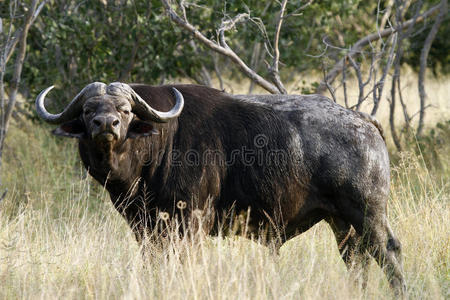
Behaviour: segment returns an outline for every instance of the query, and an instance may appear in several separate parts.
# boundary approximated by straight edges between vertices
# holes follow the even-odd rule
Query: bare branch
[[[377,31],[379,31],[379,28],[383,29],[386,25],[387,21],[388,21],[390,16],[392,12],[392,8],[393,6],[394,0],[389,0],[389,1],[385,10],[385,12],[382,17],[379,27],[378,26],[378,22],[376,23],[377,27]],[[379,11],[380,1],[380,0],[379,0],[377,8]],[[378,16],[377,14],[377,18],[378,20]]]
[[[362,53],[361,52],[362,48],[373,42],[390,35],[396,32],[402,31],[408,29],[412,25],[423,21],[430,16],[438,12],[440,8],[440,4],[433,7],[424,13],[414,18],[404,22],[400,25],[396,27],[392,27],[368,35],[356,42],[348,51],[346,56],[350,57],[354,57]],[[332,69],[316,89],[316,93],[321,94],[325,92],[326,88],[326,83],[331,84],[343,69],[343,63],[345,62],[345,58],[342,58]]]
[[[20,36],[21,32],[20,28],[18,29],[13,33],[13,26],[12,25],[16,16],[16,12],[18,4],[16,0],[10,3],[10,23],[8,33],[6,39],[5,44],[2,55],[3,55],[2,59],[3,67],[6,66],[6,65],[10,58],[16,46]]]
[[[45,5],[48,1],[49,0],[43,0],[35,10],[32,17],[31,24],[33,24],[36,19]]]
[[[358,65],[351,56],[348,56],[348,60],[349,60],[352,66],[355,71],[357,77],[358,83],[359,92],[358,101],[356,106],[356,110],[358,110],[360,109],[360,105],[362,104],[364,96],[364,85],[363,83],[361,71],[359,66]]]
[[[348,97],[347,92],[346,75],[346,63],[343,64],[342,76],[342,80],[343,92],[345,107],[348,108],[349,108]]]
[[[333,90],[333,88],[327,83],[326,82],[326,86],[331,95],[334,102],[338,102],[337,101],[335,94],[335,90]],[[327,74],[326,73],[326,69],[324,65],[322,68],[324,75],[325,78]]]
[[[309,0],[308,2],[301,6],[296,9],[290,13],[284,16],[283,19],[286,19],[292,16],[299,16],[300,11],[304,10],[305,9],[310,5],[312,4],[313,0]]]
[[[397,77],[397,84],[399,99],[400,103],[402,107],[404,119],[405,121],[406,128],[409,132],[410,127],[410,123],[411,119],[408,113],[406,104],[403,99],[401,84],[400,77],[401,76]]]
[[[9,43],[6,44],[6,49],[7,47],[6,53],[6,57],[5,64],[7,64],[12,55],[13,54],[18,42],[20,37],[22,33],[22,29],[17,29],[14,34]],[[47,0],[45,0],[38,6],[32,17],[31,23],[29,24],[33,24],[35,20],[44,6],[46,4]]]
[[[391,132],[391,134],[394,144],[399,152],[400,151],[403,150],[402,149],[399,138],[396,132],[394,117],[395,113],[396,97],[395,99],[396,93],[396,84],[397,80],[393,79],[392,81],[391,92],[391,99],[389,115],[389,120]],[[396,64],[395,70],[396,68],[395,73],[398,74],[398,68]]]
[[[7,64],[12,55],[13,54],[19,40],[20,34],[21,36],[22,31],[18,29],[19,30],[16,30],[13,36],[10,40],[5,46],[6,53],[6,57],[5,64]]]
[[[250,63],[250,67],[257,72],[260,62],[261,44],[260,42],[256,42],[253,47],[251,60]],[[249,89],[248,90],[248,94],[251,94],[253,90],[254,86],[254,82],[252,81],[250,81]]]
[[[233,19],[223,20],[222,21],[221,28],[220,26],[219,31],[220,32],[222,32],[230,30],[234,28],[239,22],[243,22],[244,21],[250,17],[248,13],[243,13],[236,15]]]
[[[278,19],[275,33],[274,44],[274,55],[272,64],[269,70],[272,76],[272,78],[274,83],[282,94],[287,94],[287,92],[281,80],[279,73],[279,60],[280,56],[279,47],[279,38],[283,21],[283,16],[286,8],[287,2],[287,0],[283,0],[280,11]]]
[[[385,81],[388,73],[393,63],[395,54],[395,48],[397,36],[395,33],[394,35],[391,40],[392,40],[389,54],[388,59],[385,66],[384,67],[380,80],[378,80],[375,84],[373,91],[373,95],[374,105],[372,109],[371,114],[374,117],[378,109],[383,92]]]
[[[219,86],[222,91],[224,89],[224,85],[220,68],[219,67],[219,55],[220,54],[216,53],[213,55],[213,59],[214,69],[215,73],[219,81]],[[251,81],[252,83],[254,82],[252,81]]]
[[[418,111],[411,115],[410,120],[412,120],[421,113],[420,112],[421,109],[418,110]],[[430,104],[426,105],[423,109],[425,109],[425,110],[430,107],[437,108],[438,108],[437,106],[432,104]]]
[[[398,79],[400,76],[400,65],[401,59],[403,55],[403,41],[407,34],[403,33],[401,30],[398,34],[398,38],[396,43],[397,51],[395,58],[394,65],[394,73],[392,77],[391,94],[391,100],[389,114],[389,121],[391,134],[394,144],[399,152],[402,148],[399,137],[397,134],[397,130],[395,126],[395,121],[396,95],[397,88],[396,87],[399,82]],[[396,18],[397,28],[403,27],[403,13],[405,9],[405,3],[396,0],[396,4],[399,8],[396,13]]]
[[[232,29],[239,23],[249,18],[249,14],[245,13],[241,13],[236,16],[232,19],[224,20],[222,20],[222,24],[218,30],[219,42],[221,46],[227,49],[231,50],[231,49],[226,42],[224,33]]]
[[[448,0],[442,0],[439,5],[440,9],[440,12],[435,21],[426,39],[423,47],[421,51],[420,60],[420,69],[419,74],[418,85],[420,100],[420,108],[419,122],[417,130],[417,136],[421,135],[423,129],[425,112],[425,104],[426,96],[425,89],[424,85],[427,62],[428,55],[432,44],[435,38],[439,28],[445,16],[448,12]]]
[[[172,8],[167,0],[162,0],[162,4],[164,5],[165,9],[171,20],[175,23],[180,27],[191,33],[196,39],[209,48],[229,58],[241,69],[243,73],[253,81],[271,93],[275,94],[279,94],[280,92],[277,87],[262,77],[253,70],[248,67],[242,60],[233,50],[229,48],[212,41],[206,37],[193,26],[193,25],[179,17],[178,15]]]

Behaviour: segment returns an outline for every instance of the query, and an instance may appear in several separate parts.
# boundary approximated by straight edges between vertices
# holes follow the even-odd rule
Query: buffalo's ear
[[[77,119],[64,123],[57,128],[52,131],[53,134],[59,136],[75,138],[80,138],[84,135],[85,131],[83,123],[79,120]]]
[[[143,121],[139,120],[135,120],[130,123],[127,134],[128,139],[129,138],[136,138],[154,135],[159,133],[159,131],[155,129],[153,125],[150,123]]]

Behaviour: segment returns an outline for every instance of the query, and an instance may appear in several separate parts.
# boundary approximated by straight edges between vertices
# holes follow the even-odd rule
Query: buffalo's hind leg
[[[383,215],[368,221],[367,232],[367,249],[369,252],[376,260],[385,273],[390,284],[397,296],[404,296],[406,291],[406,287],[403,275],[401,257],[401,245],[399,240],[394,235],[392,231],[385,215]]]
[[[351,273],[357,283],[365,290],[368,280],[368,266],[370,257],[361,244],[361,238],[354,229],[351,224],[338,217],[329,217],[325,219],[332,229],[335,236],[340,254],[347,268]]]
[[[406,287],[403,275],[401,259],[401,246],[400,242],[394,235],[387,219],[385,206],[383,201],[367,201],[366,209],[360,211],[352,210],[352,214],[347,214],[346,218],[351,222],[356,231],[362,238],[362,245],[378,263],[385,273],[390,284],[397,296],[403,296],[406,291]]]

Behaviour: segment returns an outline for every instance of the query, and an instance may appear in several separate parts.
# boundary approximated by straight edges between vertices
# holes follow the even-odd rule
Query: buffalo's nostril
[[[99,126],[101,125],[101,121],[97,120],[99,119],[94,119],[93,121],[94,125]]]
[[[112,122],[112,126],[116,127],[117,126],[118,126],[120,122],[118,122],[120,121],[116,119],[117,120],[115,120]]]

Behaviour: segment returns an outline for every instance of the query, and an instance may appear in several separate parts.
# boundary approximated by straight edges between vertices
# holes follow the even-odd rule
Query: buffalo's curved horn
[[[108,87],[108,93],[113,94],[124,94],[128,93],[131,98],[132,111],[137,115],[143,120],[152,121],[160,123],[164,123],[174,118],[178,117],[181,113],[183,109],[184,105],[184,99],[182,94],[176,88],[172,88],[175,96],[175,104],[170,111],[166,112],[162,112],[157,110],[153,108],[138,94],[134,91],[130,85],[118,82],[114,82],[116,83],[111,83]]]
[[[95,82],[88,85],[78,94],[72,100],[61,113],[56,114],[52,114],[47,111],[45,107],[44,102],[46,96],[50,90],[54,88],[54,86],[51,86],[42,91],[36,98],[36,108],[38,116],[48,123],[56,124],[60,124],[67,121],[71,120],[77,117],[81,113],[83,105],[86,99],[98,95],[104,94],[106,88],[106,84],[99,82]]]
[[[178,117],[181,113],[183,109],[184,105],[184,98],[182,94],[176,88],[172,87],[174,93],[175,99],[175,104],[170,111],[166,112],[162,112],[155,109],[150,106],[133,90],[135,99],[135,104],[133,109],[140,118],[147,119],[157,122],[162,123],[167,122],[172,119]]]

